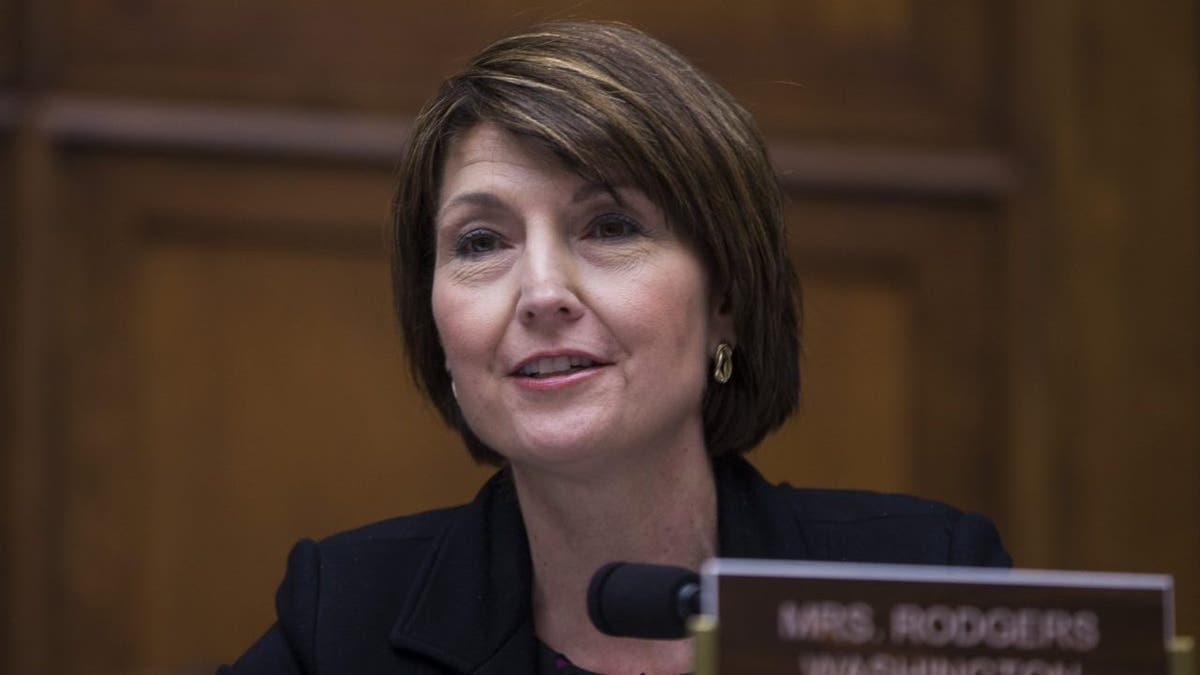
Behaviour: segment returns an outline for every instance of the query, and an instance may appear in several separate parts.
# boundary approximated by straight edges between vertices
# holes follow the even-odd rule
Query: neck
[[[513,465],[513,474],[529,539],[533,569],[533,600],[535,624],[539,638],[588,670],[610,673],[680,673],[690,669],[690,645],[685,641],[655,641],[608,637],[595,630],[586,614],[586,591],[592,575],[603,564],[617,560],[677,565],[695,570],[716,552],[716,493],[709,459],[701,442],[665,451],[638,455],[628,462],[608,461],[602,471],[567,471]]]

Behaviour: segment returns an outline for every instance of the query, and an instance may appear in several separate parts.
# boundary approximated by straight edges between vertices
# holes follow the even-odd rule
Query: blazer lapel
[[[390,642],[396,649],[411,651],[457,673],[500,673],[533,672],[536,657],[531,607],[531,566],[527,540],[515,492],[506,471],[500,471],[488,481],[476,497],[447,528],[430,559],[420,591],[414,594],[393,625]]]

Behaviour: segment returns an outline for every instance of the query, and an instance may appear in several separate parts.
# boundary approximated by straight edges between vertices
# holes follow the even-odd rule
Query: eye
[[[455,244],[455,252],[456,256],[468,258],[479,257],[500,249],[503,243],[500,236],[491,230],[480,228],[465,233],[458,238]]]
[[[641,234],[642,230],[641,226],[633,219],[620,214],[606,214],[595,219],[589,226],[586,236],[591,238],[603,240],[625,239]]]

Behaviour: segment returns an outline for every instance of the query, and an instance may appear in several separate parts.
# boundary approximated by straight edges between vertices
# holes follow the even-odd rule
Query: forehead
[[[514,175],[531,176],[550,176],[559,179],[583,181],[582,177],[570,171],[560,159],[547,149],[531,140],[522,138],[491,122],[482,122],[468,129],[453,140],[447,150],[441,176],[442,192],[439,202],[444,202],[460,183],[466,180],[473,181],[490,178],[503,179]]]

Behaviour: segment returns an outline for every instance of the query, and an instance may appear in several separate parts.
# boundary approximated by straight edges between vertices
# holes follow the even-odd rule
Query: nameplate
[[[702,567],[703,613],[717,618],[717,672],[724,674],[879,675],[1163,675],[1167,672],[1166,643],[1173,635],[1172,578],[1156,575],[859,564],[716,559]]]

